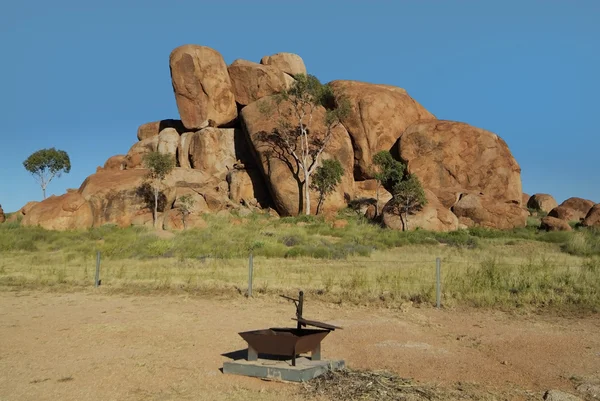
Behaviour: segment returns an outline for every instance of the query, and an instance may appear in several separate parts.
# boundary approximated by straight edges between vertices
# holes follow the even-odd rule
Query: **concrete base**
[[[318,360],[314,361],[305,357],[300,357],[296,359],[296,366],[292,366],[291,360],[278,360],[258,359],[254,361],[242,360],[227,362],[223,363],[223,373],[280,380],[286,381],[301,382],[307,381],[319,376],[331,370],[339,370],[345,368],[345,362],[342,360]]]

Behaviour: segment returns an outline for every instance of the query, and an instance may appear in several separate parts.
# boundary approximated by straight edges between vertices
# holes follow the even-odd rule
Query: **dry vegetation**
[[[142,293],[160,291],[234,296],[247,293],[248,253],[254,254],[254,295],[268,295],[301,288],[324,301],[393,306],[409,301],[416,303],[435,303],[435,258],[442,259],[442,295],[444,306],[465,305],[495,307],[549,307],[596,311],[600,308],[600,233],[590,230],[577,230],[571,233],[544,233],[530,227],[509,232],[475,229],[449,233],[415,232],[405,233],[386,230],[345,213],[350,225],[342,229],[336,229],[322,219],[305,217],[274,219],[261,215],[228,219],[208,217],[208,229],[190,230],[165,237],[143,228],[120,229],[110,226],[85,231],[53,232],[33,227],[22,227],[15,223],[0,225],[0,286],[6,289],[38,288],[65,291],[93,286],[96,251],[102,254],[101,272],[102,286],[105,290],[128,293]]]

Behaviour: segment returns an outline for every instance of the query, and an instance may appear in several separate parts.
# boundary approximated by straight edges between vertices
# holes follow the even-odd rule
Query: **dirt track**
[[[235,333],[246,330],[292,324],[293,305],[282,299],[203,299],[175,296],[132,297],[78,293],[58,294],[33,292],[29,293],[0,293],[0,400],[244,400],[297,399],[298,385],[267,382],[250,378],[223,375],[219,370],[226,358],[222,354],[244,348],[244,341]],[[331,334],[323,343],[323,356],[343,358],[351,368],[387,369],[419,381],[447,384],[458,382],[474,382],[489,388],[517,388],[539,392],[551,388],[572,390],[570,376],[600,377],[600,317],[572,318],[529,316],[516,317],[499,312],[465,311],[443,311],[409,308],[405,311],[318,305],[307,299],[305,316],[342,325],[344,329]]]

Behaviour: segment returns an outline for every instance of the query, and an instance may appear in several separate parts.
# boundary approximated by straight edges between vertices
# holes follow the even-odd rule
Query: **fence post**
[[[441,260],[438,256],[438,258],[436,258],[436,307],[439,309],[441,306]]]
[[[253,278],[253,255],[254,254],[250,253],[249,258],[249,266],[248,285],[248,292],[247,290],[248,297],[252,297],[252,292],[253,282],[252,284]]]
[[[100,286],[100,266],[101,256],[100,251],[97,251],[96,265],[95,278],[95,282],[94,280],[95,286],[96,288]]]

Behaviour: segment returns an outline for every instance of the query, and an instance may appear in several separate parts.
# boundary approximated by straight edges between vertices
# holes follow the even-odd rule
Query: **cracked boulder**
[[[499,204],[512,203],[521,206],[522,199],[521,169],[504,140],[492,132],[459,122],[436,120],[417,122],[407,128],[398,142],[400,158],[406,163],[409,172],[417,175],[424,188],[430,189],[448,209],[456,204],[462,194],[478,194],[486,199],[486,205],[493,200]]]

